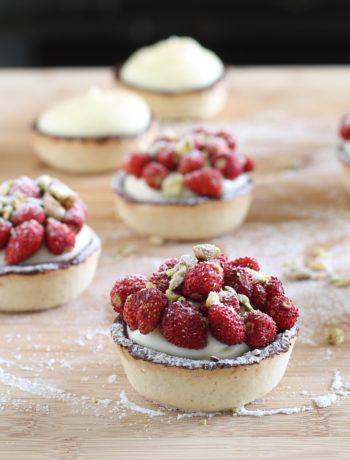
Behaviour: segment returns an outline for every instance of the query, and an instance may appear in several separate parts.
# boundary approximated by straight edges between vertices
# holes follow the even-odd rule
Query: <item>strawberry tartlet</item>
[[[347,190],[350,192],[350,113],[343,116],[341,121],[339,133],[341,142],[338,148],[338,157],[342,165],[343,177],[344,184]]]
[[[76,193],[57,179],[41,175],[36,181],[26,176],[0,183],[0,311],[33,311],[51,308],[77,297],[89,286],[95,274],[101,247],[100,240],[90,227],[85,224],[86,216],[86,206]]]
[[[146,151],[132,153],[124,164],[123,170],[118,172],[113,178],[112,187],[116,195],[117,212],[129,227],[142,234],[159,236],[166,239],[192,240],[213,237],[235,229],[243,222],[250,207],[252,186],[250,173],[254,167],[252,160],[240,154],[236,149],[235,141],[230,133],[221,131],[214,134],[202,129],[198,129],[179,138],[159,137]]]
[[[32,136],[34,149],[38,156],[51,167],[73,173],[98,173],[115,169],[122,164],[127,154],[134,149],[142,148],[154,138],[156,126],[147,103],[141,97],[128,91],[114,90],[103,90],[93,87],[86,93],[55,104],[42,113],[35,122],[32,131]]]
[[[214,116],[221,111],[227,100],[228,90],[223,63],[215,53],[203,47],[195,40],[189,37],[182,37],[172,36],[153,45],[141,48],[132,54],[117,72],[118,84],[139,94],[148,102],[153,112],[161,118],[177,119],[196,118],[203,119]]]
[[[193,247],[194,255],[185,255],[178,259],[168,259],[148,278],[141,275],[131,275],[117,280],[111,291],[111,303],[118,316],[112,327],[111,333],[127,377],[134,389],[147,399],[169,406],[188,411],[213,411],[237,408],[265,395],[277,385],[284,375],[297,335],[298,308],[285,294],[281,281],[276,277],[262,275],[257,260],[247,257],[230,260],[214,245],[204,244]]]

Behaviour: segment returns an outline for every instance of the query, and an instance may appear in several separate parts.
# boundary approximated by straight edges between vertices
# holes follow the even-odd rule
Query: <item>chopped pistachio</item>
[[[213,291],[211,292],[210,292],[206,300],[206,306],[209,307],[214,304],[216,304],[220,303],[220,298],[218,293]]]
[[[248,297],[242,294],[238,294],[238,296],[239,302],[243,310],[243,312],[252,311],[253,309],[253,307],[251,305]]]
[[[261,272],[253,270],[253,269],[246,268],[246,269],[252,276],[254,280],[261,284],[267,284],[269,277],[266,276],[261,273]]]
[[[43,201],[44,209],[47,215],[47,216],[52,217],[58,220],[62,220],[64,217],[66,212],[64,207],[52,196],[48,193],[45,193],[43,197]]]
[[[188,268],[192,268],[193,266],[197,264],[197,259],[193,255],[189,255],[185,254],[186,255],[181,256],[179,262],[180,264],[184,265]]]
[[[174,290],[181,285],[185,277],[187,269],[185,266],[183,266],[177,270],[171,277],[169,284],[169,288],[170,290]]]
[[[176,302],[178,300],[182,298],[183,297],[179,294],[171,290],[172,289],[167,289],[165,293],[165,294],[167,298],[170,302]]]
[[[176,149],[176,153],[181,156],[185,155],[194,149],[194,144],[188,139],[186,139],[180,143],[177,147]]]
[[[50,176],[46,175],[40,175],[36,180],[37,183],[41,190],[45,192],[48,191],[51,184],[53,180]]]
[[[210,244],[201,244],[194,246],[193,249],[194,254],[198,260],[202,261],[203,260],[208,260],[212,259],[217,258],[220,252],[220,248],[214,245]]]
[[[329,333],[327,337],[327,340],[328,344],[337,346],[343,343],[345,338],[344,332],[342,329],[338,328],[333,328]]]
[[[145,286],[147,289],[155,288],[157,286],[153,283],[148,281]]]
[[[350,279],[339,279],[331,281],[331,285],[332,284],[336,287],[341,288],[345,288],[350,287]]]
[[[306,265],[307,267],[314,271],[325,271],[327,268],[326,264],[323,262],[322,262],[315,260],[311,260],[306,263]]]
[[[7,205],[3,207],[2,212],[2,217],[7,220],[9,220],[11,216],[13,210],[12,206],[8,205]]]
[[[55,198],[61,203],[68,206],[73,204],[76,199],[76,193],[66,185],[60,181],[56,179],[54,179],[49,186],[48,190],[52,195]]]
[[[7,195],[9,192],[12,182],[13,181],[5,181],[0,184],[0,195]]]
[[[182,174],[178,173],[172,173],[167,176],[164,180],[162,184],[162,192],[165,196],[170,197],[178,197],[183,193],[184,187],[184,178]]]
[[[302,267],[290,267],[285,273],[286,277],[292,280],[300,281],[303,280],[308,280],[312,279],[312,275],[310,271],[310,270],[307,269]]]

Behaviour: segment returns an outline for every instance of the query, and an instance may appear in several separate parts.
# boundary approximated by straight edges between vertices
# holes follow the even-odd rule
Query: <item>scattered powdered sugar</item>
[[[291,407],[266,410],[257,409],[255,410],[248,410],[243,406],[233,413],[234,416],[246,416],[257,417],[277,415],[279,414],[288,415],[296,414],[312,410],[311,406]]]
[[[142,407],[130,401],[129,400],[124,390],[122,390],[120,394],[120,405],[121,405],[132,411],[149,416],[150,417],[156,417],[163,416],[166,414],[165,413],[159,410],[154,410]]]
[[[312,398],[312,401],[317,408],[325,408],[330,406],[335,403],[337,399],[337,395],[333,393],[329,393],[331,394],[322,395],[317,397]]]

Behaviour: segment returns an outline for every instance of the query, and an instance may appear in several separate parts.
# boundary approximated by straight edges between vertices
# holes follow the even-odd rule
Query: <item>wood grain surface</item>
[[[209,459],[349,459],[350,403],[346,387],[331,406],[323,409],[314,407],[312,398],[329,394],[335,370],[339,370],[344,382],[350,381],[349,338],[350,288],[339,289],[323,280],[296,282],[286,280],[287,291],[301,307],[300,336],[283,382],[269,395],[246,408],[250,411],[308,407],[307,411],[290,415],[238,416],[229,413],[204,416],[178,413],[146,402],[131,389],[123,373],[109,331],[114,316],[108,302],[108,290],[119,275],[136,272],[149,273],[165,258],[190,251],[191,244],[169,243],[157,244],[132,233],[114,215],[113,195],[110,188],[111,175],[77,176],[53,173],[79,192],[89,206],[89,223],[102,236],[103,253],[95,280],[87,292],[75,301],[51,311],[18,315],[0,314],[0,460],[15,459]],[[253,156],[257,164],[254,201],[247,223],[235,233],[214,240],[232,256],[249,254],[258,257],[265,271],[283,276],[284,262],[304,263],[308,251],[318,244],[326,248],[330,264],[344,277],[350,277],[350,242],[349,199],[341,185],[339,166],[335,156],[339,116],[350,106],[350,68],[247,68],[232,70],[230,74],[230,101],[221,116],[210,123],[231,128],[238,138],[241,148]],[[35,157],[30,144],[29,127],[39,112],[52,102],[88,89],[92,85],[113,86],[112,73],[107,69],[88,69],[65,70],[56,69],[32,71],[0,71],[0,180],[26,174],[32,176],[52,172]],[[338,347],[330,347],[325,340],[331,324],[345,330],[345,342]],[[184,129],[187,125],[182,123],[171,128]]]

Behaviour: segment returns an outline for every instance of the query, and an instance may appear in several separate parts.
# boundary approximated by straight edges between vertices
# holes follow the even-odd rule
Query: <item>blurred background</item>
[[[144,0],[0,0],[0,67],[94,66],[107,65],[123,61],[132,51],[143,45],[149,44],[173,34],[189,35],[197,39],[204,45],[214,50],[226,62],[238,65],[337,64],[350,64],[350,0],[178,0],[174,1]]]

